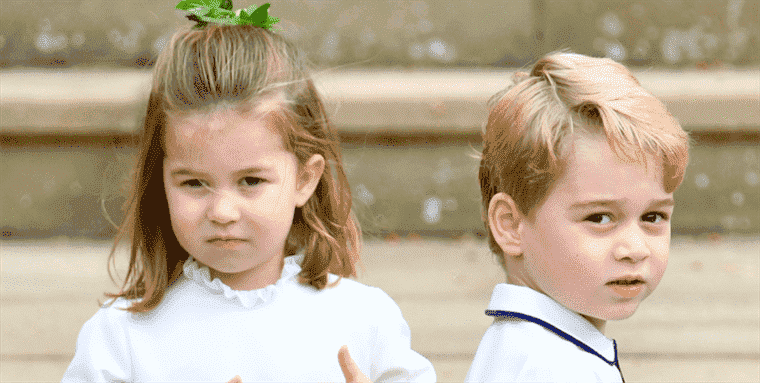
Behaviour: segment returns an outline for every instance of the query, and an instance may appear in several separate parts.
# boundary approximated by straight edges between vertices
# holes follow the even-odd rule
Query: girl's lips
[[[215,246],[223,248],[234,248],[248,241],[243,239],[237,238],[211,238],[207,242]]]
[[[220,237],[216,238],[212,238],[207,241],[210,242],[215,242],[236,241],[245,241],[245,239],[239,238],[227,237],[221,238],[223,237]]]
[[[217,242],[222,241],[220,242],[229,241],[247,241],[247,239],[243,237],[237,237],[231,234],[218,234],[218,235],[211,237],[207,237],[207,242]]]

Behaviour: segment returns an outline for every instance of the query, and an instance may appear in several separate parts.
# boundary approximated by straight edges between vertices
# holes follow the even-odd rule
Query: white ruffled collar
[[[211,292],[215,294],[223,294],[227,299],[234,300],[238,300],[245,308],[254,308],[264,304],[273,300],[282,288],[284,284],[296,278],[301,269],[300,264],[303,262],[304,254],[289,256],[284,258],[284,264],[281,275],[276,283],[259,289],[246,291],[242,290],[234,290],[217,278],[212,281],[210,277],[210,269],[206,266],[200,266],[191,255],[183,266],[183,270],[185,277],[201,286],[206,288]]]

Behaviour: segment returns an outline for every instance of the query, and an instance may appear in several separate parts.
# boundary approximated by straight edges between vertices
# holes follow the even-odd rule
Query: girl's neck
[[[228,273],[221,272],[210,267],[210,277],[212,281],[217,278],[223,283],[234,290],[246,291],[260,289],[277,282],[281,275],[284,264],[284,258],[280,256],[277,260],[273,259],[272,262],[263,263],[252,268],[238,272]]]

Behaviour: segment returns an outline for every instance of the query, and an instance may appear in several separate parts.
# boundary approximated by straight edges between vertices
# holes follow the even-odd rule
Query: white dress
[[[275,284],[253,291],[235,291],[217,279],[211,281],[209,269],[198,265],[191,257],[184,265],[183,274],[167,291],[162,303],[148,314],[134,314],[118,309],[129,306],[129,301],[119,299],[111,306],[101,308],[83,327],[78,338],[75,355],[63,378],[62,382],[226,382],[238,374],[244,382],[325,382],[345,381],[337,359],[338,349],[345,344],[359,367],[374,382],[435,382],[436,378],[431,362],[410,348],[410,330],[395,302],[381,290],[344,278],[338,286],[319,291],[297,281],[303,255],[286,257],[281,277]],[[338,277],[330,275],[331,282]]]

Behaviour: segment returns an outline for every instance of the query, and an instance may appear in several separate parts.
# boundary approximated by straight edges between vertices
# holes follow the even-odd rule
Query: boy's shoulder
[[[468,375],[468,381],[515,381],[519,382],[538,381],[595,381],[598,376],[592,369],[580,368],[587,356],[573,344],[557,338],[555,334],[534,323],[515,318],[497,318],[488,329],[481,342]],[[586,359],[586,363],[594,361]]]
[[[467,381],[621,381],[616,367],[607,361],[615,361],[614,344],[576,314],[564,308],[547,296],[525,287],[503,284],[495,288],[487,313],[495,318],[483,337],[467,377]],[[600,355],[587,352],[583,348],[589,349]]]

